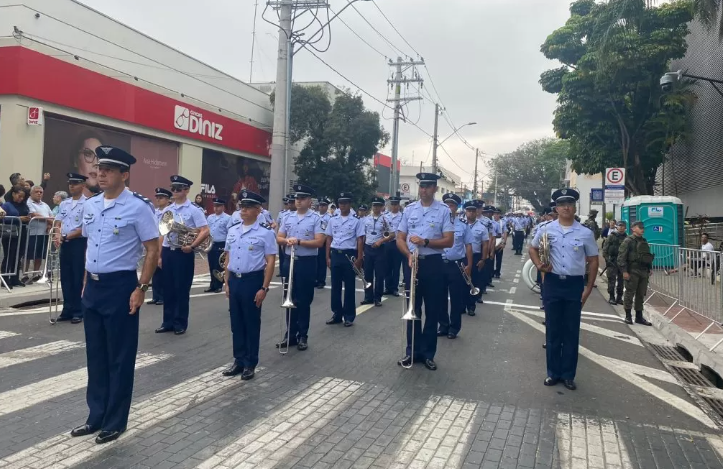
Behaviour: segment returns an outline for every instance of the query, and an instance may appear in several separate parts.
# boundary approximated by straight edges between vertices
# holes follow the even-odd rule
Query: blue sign
[[[653,232],[663,232],[663,227],[661,226],[653,226]]]
[[[598,203],[602,204],[604,200],[604,191],[602,188],[598,189],[592,188],[594,189],[591,189],[590,199],[592,203]]]

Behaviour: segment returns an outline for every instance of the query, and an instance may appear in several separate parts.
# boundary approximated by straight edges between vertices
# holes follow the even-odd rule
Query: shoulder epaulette
[[[229,229],[234,227],[242,223],[242,220],[239,220],[237,221],[230,226]]]
[[[132,192],[133,196],[151,205],[153,205],[150,199],[149,199],[141,194],[140,194],[136,192]]]
[[[272,228],[269,224],[265,223],[261,222],[263,223],[259,223],[259,227],[260,226],[268,230],[271,230]]]
[[[91,197],[87,197],[86,200],[88,200],[92,198],[97,197],[99,195],[103,194],[103,191],[99,192],[90,196]],[[71,200],[69,197],[67,200]]]

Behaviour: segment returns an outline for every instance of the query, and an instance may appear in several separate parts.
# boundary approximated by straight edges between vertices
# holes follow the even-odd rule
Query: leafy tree
[[[571,16],[564,26],[552,33],[540,49],[547,58],[563,63],[561,67],[543,73],[540,82],[544,90],[559,95],[553,123],[558,136],[569,141],[571,166],[578,173],[596,174],[608,167],[623,167],[627,168],[626,187],[633,195],[652,194],[656,173],[671,145],[686,137],[687,123],[685,115],[695,96],[687,86],[678,87],[674,92],[665,94],[660,90],[659,79],[667,71],[669,60],[683,57],[686,51],[687,24],[692,18],[693,0],[677,0],[655,7],[648,7],[645,0],[612,0],[599,4],[593,0],[579,0],[570,5]]]
[[[332,106],[324,90],[319,87],[303,87],[296,85],[292,88],[291,111],[291,127],[290,132],[292,145],[305,139],[304,146],[295,162],[295,171],[299,180],[315,188],[318,194],[334,198],[342,191],[351,191],[358,202],[370,202],[376,191],[376,175],[371,163],[373,156],[389,141],[389,134],[381,127],[379,114],[366,110],[360,96],[347,93],[338,96]]]
[[[710,30],[717,24],[720,39],[723,39],[723,14],[719,16],[720,11],[723,4],[723,0],[694,0],[692,6],[695,17],[706,27]],[[647,6],[652,7],[663,0],[647,0]]]
[[[556,139],[539,139],[524,144],[514,151],[497,157],[489,163],[496,175],[498,187],[507,187],[513,196],[518,196],[530,202],[535,210],[540,211],[549,205],[552,190],[560,187],[564,174],[569,151],[569,142]],[[501,195],[498,200],[504,200]]]

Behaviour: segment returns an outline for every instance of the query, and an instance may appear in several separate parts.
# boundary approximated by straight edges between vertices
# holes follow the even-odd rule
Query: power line
[[[384,18],[394,30],[402,39],[412,50],[419,57],[421,57],[421,55],[406,39],[388,18],[384,13],[376,2],[376,1],[372,0],[372,2]]]
[[[353,3],[351,6],[368,25],[371,29],[375,31],[390,47],[395,50],[395,54],[399,54],[403,56],[409,57],[410,55],[406,53],[396,46],[380,32],[356,7]]]
[[[341,17],[337,17],[341,23],[345,25],[351,32],[365,44],[374,51],[381,56],[388,60],[390,58],[381,52],[373,46],[362,37],[344,21]],[[336,14],[330,7],[331,13]]]

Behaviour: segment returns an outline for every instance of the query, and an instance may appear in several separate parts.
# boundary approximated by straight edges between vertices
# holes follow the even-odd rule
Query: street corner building
[[[273,113],[267,94],[73,0],[0,0],[0,154],[1,178],[17,172],[39,181],[44,173],[51,173],[45,197],[50,199],[55,191],[66,189],[64,174],[70,171],[87,176],[90,190],[97,185],[94,150],[100,145],[109,145],[123,149],[138,157],[138,166],[129,182],[131,190],[152,198],[156,187],[166,187],[171,174],[180,174],[200,183],[205,208],[211,211],[214,198],[220,197],[232,203],[232,194],[247,188],[268,198],[271,132]]]

